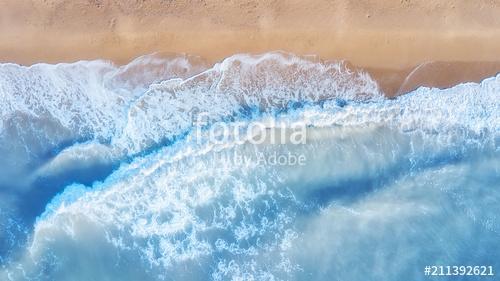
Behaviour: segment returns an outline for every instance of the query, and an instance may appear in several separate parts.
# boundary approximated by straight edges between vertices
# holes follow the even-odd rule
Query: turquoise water
[[[257,56],[235,55],[210,68],[186,56],[163,58],[156,56],[142,57],[120,68],[104,61],[25,67],[9,64],[0,64],[0,151],[4,159],[0,173],[0,276],[2,280],[404,280],[454,279],[458,277],[425,277],[425,265],[485,265],[499,268],[500,226],[497,216],[500,211],[500,76],[443,90],[423,88],[395,99],[385,99],[369,75],[349,70],[343,63],[323,63],[283,53],[270,53]],[[213,141],[212,128],[226,126],[245,132],[254,124],[263,124],[266,129],[241,141],[232,130],[224,142]],[[302,124],[304,141],[295,144],[290,137],[295,124]],[[265,132],[262,144],[251,141]],[[283,138],[273,142],[271,132]],[[199,116],[205,117],[200,127]]]

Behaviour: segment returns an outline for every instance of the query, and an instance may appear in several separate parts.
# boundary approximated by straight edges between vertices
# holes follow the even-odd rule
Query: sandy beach
[[[500,72],[500,1],[451,1],[447,0],[431,1],[388,0],[378,1],[328,1],[324,0],[306,1],[202,1],[128,0],[124,1],[102,0],[1,0],[0,21],[0,61],[28,65],[40,62],[54,63],[96,59],[109,59],[121,65],[141,55],[156,52],[186,53],[200,56],[212,63],[236,53],[257,53],[280,50],[302,55],[316,55],[325,60],[346,60],[357,67],[367,70],[379,83],[384,92],[390,96],[407,92],[421,85],[444,87],[467,81],[479,81]]]

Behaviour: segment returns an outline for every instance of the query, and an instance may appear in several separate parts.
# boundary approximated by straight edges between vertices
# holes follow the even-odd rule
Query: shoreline
[[[346,62],[348,67],[354,71],[360,71],[368,73],[374,81],[376,81],[384,95],[389,98],[394,97],[408,93],[420,87],[438,88],[441,89],[450,88],[459,84],[470,82],[478,83],[488,78],[493,77],[500,73],[500,62],[492,61],[462,62],[458,61],[452,62],[435,61],[422,63],[414,67],[410,67],[399,69],[368,67],[361,67],[353,64],[349,61],[345,60],[337,60]],[[63,60],[59,60],[52,62],[35,62],[31,64],[23,64],[16,62],[0,62],[0,64],[6,64],[11,63],[28,67],[38,64],[44,64],[75,63],[82,61],[104,60],[119,66],[124,66],[145,55],[141,55],[130,60],[124,63],[119,63],[109,59],[97,58],[93,59]],[[225,59],[218,61],[210,61],[200,56],[193,54],[181,54],[169,53],[164,57],[177,57],[177,55],[183,55],[193,58],[198,61],[200,67],[205,68],[209,68]],[[323,63],[328,62],[333,60],[325,60],[315,55],[309,55],[307,56],[299,56],[304,58],[313,57]],[[229,57],[238,54],[233,54],[228,56]]]
[[[314,55],[325,61],[334,60],[345,60],[356,68],[365,70],[376,80],[388,97],[402,94],[421,86],[445,88],[464,82],[477,82],[500,73],[500,6],[488,1],[440,0],[431,2],[395,1],[314,0],[306,3],[295,0],[286,1],[236,0],[223,2],[214,0],[199,1],[125,0],[120,1],[108,0],[5,0],[0,15],[0,61],[29,65],[36,63],[53,63],[100,59],[109,60],[121,66],[140,56],[157,52],[182,53],[199,56],[211,64],[238,53],[257,54],[280,50],[301,56]]]

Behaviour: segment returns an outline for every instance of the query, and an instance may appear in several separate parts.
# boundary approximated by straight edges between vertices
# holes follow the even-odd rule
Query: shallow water
[[[352,71],[341,63],[323,63],[282,53],[270,53],[258,56],[235,55],[210,68],[189,57],[162,58],[148,55],[120,68],[104,61],[25,67],[9,64],[0,65],[0,152],[4,156],[0,176],[0,278],[10,280],[428,280],[423,271],[426,265],[488,265],[499,269],[500,207],[500,75],[476,84],[470,83],[443,90],[423,88],[395,99],[385,99],[369,75]],[[214,142],[210,134],[215,126],[236,126],[243,132],[256,123],[266,125],[264,142],[256,144],[259,133],[239,142],[233,132],[224,143]],[[294,123],[305,127],[303,142],[295,143],[290,140]],[[284,141],[272,142],[271,133],[285,136]],[[302,156],[303,162],[289,162]]]

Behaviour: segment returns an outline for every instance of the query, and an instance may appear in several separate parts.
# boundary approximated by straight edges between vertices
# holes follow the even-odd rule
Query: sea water
[[[209,68],[192,56],[144,56],[121,68],[105,61],[85,61],[68,64],[23,66],[0,64],[0,152],[2,156],[0,175],[0,280],[428,280],[423,267],[430,265],[486,265],[500,270],[500,76],[443,90],[422,88],[394,99],[387,99],[367,73],[354,71],[342,62],[325,62],[284,53],[269,53],[261,55],[234,55]]]

